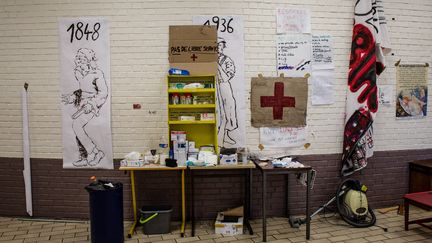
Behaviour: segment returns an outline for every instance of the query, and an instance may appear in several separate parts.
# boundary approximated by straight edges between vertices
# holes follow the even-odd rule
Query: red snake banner
[[[381,74],[385,67],[384,62],[384,53],[390,52],[385,18],[381,1],[377,0],[357,0],[355,4],[354,15],[355,13],[354,22],[348,80],[348,86],[345,123],[341,175],[347,176],[366,167],[367,163],[367,159],[373,155],[373,121],[378,110],[377,87],[377,76]]]

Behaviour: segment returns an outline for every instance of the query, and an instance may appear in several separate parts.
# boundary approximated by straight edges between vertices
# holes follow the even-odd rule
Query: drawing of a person
[[[223,140],[222,147],[225,143],[233,145],[237,143],[236,142],[229,133],[238,128],[238,124],[236,106],[236,99],[235,99],[232,87],[231,82],[230,82],[235,75],[236,70],[234,62],[229,56],[225,55],[223,51],[226,47],[226,41],[222,38],[218,37],[218,86],[217,84],[218,92],[217,91],[218,99],[218,105],[220,116],[220,120],[219,124],[218,133],[223,133]]]
[[[79,89],[76,90],[71,94],[62,95],[62,102],[65,104],[73,104],[78,109],[72,116],[72,128],[76,136],[76,140],[79,150],[79,159],[72,164],[77,167],[90,166],[94,166],[98,164],[104,156],[104,152],[100,150],[92,139],[87,133],[85,129],[86,125],[96,116],[99,116],[99,112],[101,108],[106,101],[108,96],[108,89],[103,71],[99,69],[96,63],[97,59],[94,51],[86,48],[79,48],[75,57],[75,68],[74,70],[75,78],[78,83]]]

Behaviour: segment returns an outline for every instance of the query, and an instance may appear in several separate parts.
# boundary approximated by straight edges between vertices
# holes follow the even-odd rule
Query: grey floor
[[[393,243],[404,242],[432,242],[432,230],[416,225],[411,225],[409,231],[404,231],[404,217],[395,211],[382,214],[376,211],[377,219],[377,225],[388,228],[388,233],[376,226],[368,228],[354,228],[341,221],[337,215],[316,216],[312,219],[311,230],[311,238],[308,242],[349,242],[353,243],[372,242],[389,242]],[[0,242],[16,243],[31,242],[56,242],[60,243],[73,242],[90,242],[89,221],[32,220],[19,218],[0,217]],[[260,219],[250,221],[256,234],[252,235],[247,234],[232,236],[225,236],[214,233],[214,221],[198,221],[196,228],[196,233],[194,237],[190,237],[190,227],[187,228],[186,237],[180,237],[179,223],[173,223],[173,230],[170,234],[154,235],[144,235],[139,227],[131,239],[125,238],[126,243],[157,242],[161,243],[200,242],[210,243],[219,242],[262,242],[262,227]],[[305,226],[295,229],[291,228],[286,218],[273,217],[268,219],[267,230],[267,242],[306,242],[305,235]],[[411,218],[432,217],[432,213],[411,206]],[[125,222],[125,235],[126,235],[132,222]]]

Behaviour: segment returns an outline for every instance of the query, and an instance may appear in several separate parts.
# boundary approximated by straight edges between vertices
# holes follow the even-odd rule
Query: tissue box
[[[230,235],[236,235],[243,234],[243,217],[239,217],[237,222],[223,222],[224,218],[224,217],[223,213],[218,213],[215,223],[215,233],[217,234]]]
[[[215,120],[215,114],[213,113],[201,113],[200,116],[200,120],[205,121],[210,121]]]
[[[235,154],[228,154],[230,155],[224,154],[220,154],[220,164],[223,165],[237,165],[238,161],[236,152]]]
[[[122,160],[120,163],[120,166],[123,167],[143,167],[145,163],[145,162],[141,160],[131,161],[126,160]]]

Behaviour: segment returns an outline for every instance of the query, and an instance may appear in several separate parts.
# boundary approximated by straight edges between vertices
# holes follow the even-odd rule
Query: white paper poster
[[[312,35],[312,67],[314,70],[317,69],[334,69],[333,59],[332,48],[333,45],[331,36],[329,35]]]
[[[310,73],[311,67],[311,36],[307,34],[301,34],[297,35],[277,35],[277,66],[278,76],[282,73],[287,77],[304,77],[305,73]]]
[[[380,105],[390,106],[392,103],[392,99],[394,96],[393,86],[389,85],[379,85],[378,88],[378,101]]]
[[[277,34],[288,33],[311,33],[310,15],[310,11],[307,9],[277,9]]]
[[[60,19],[59,23],[60,59],[60,85],[61,91],[62,113],[63,157],[63,168],[106,169],[113,169],[110,109],[111,100],[110,79],[110,47],[109,24],[104,18],[82,18]]]
[[[280,147],[278,148],[287,147],[294,147],[303,146],[306,142],[306,127],[300,127],[296,128],[290,127],[261,127],[260,130],[260,143],[265,147]]]
[[[245,122],[245,113],[246,109],[244,92],[245,88],[244,81],[244,31],[243,18],[238,16],[193,16],[193,23],[200,25],[216,25],[218,29],[218,46],[219,50],[218,63],[217,102],[218,100],[218,143],[220,147],[243,147],[246,145]]]
[[[28,100],[27,89],[28,85],[26,82],[21,92],[22,104],[22,115],[23,121],[22,119],[23,133],[23,157],[24,167],[23,174],[25,190],[26,206],[26,210],[29,215],[33,217],[32,192],[32,183],[31,172],[30,149],[29,129],[28,110]]]
[[[326,105],[334,103],[334,70],[314,70],[310,78],[312,86],[312,105]]]

